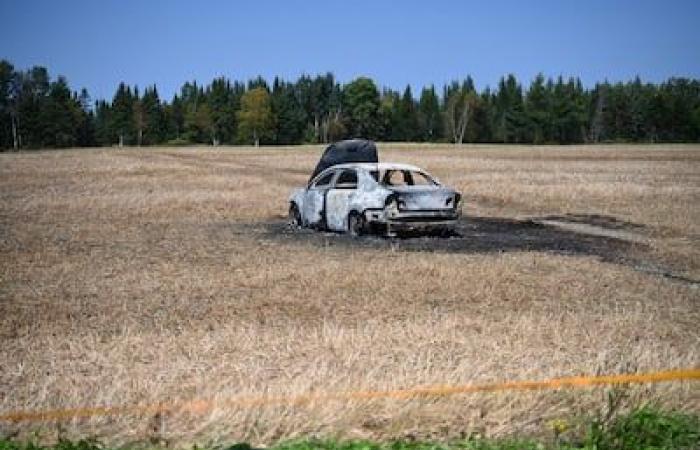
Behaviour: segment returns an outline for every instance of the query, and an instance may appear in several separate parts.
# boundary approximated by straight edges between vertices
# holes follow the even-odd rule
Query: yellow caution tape
[[[0,421],[51,421],[102,416],[152,414],[178,411],[196,414],[203,414],[216,408],[261,406],[273,404],[284,405],[299,405],[317,401],[340,400],[362,400],[384,398],[403,399],[419,397],[431,397],[470,393],[523,390],[537,390],[584,387],[633,383],[638,384],[685,380],[700,380],[700,369],[686,369],[637,374],[629,374],[569,377],[537,381],[513,381],[475,385],[447,385],[420,387],[395,390],[359,391],[311,394],[292,396],[270,396],[240,397],[220,400],[199,400],[143,405],[84,407],[39,411],[19,411],[0,414]]]

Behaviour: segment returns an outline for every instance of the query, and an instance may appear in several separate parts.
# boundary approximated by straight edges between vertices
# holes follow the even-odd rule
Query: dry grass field
[[[285,228],[288,191],[304,183],[320,155],[321,146],[286,148],[165,148],[74,150],[0,155],[0,412],[94,405],[115,405],[259,395],[280,395],[549,378],[585,374],[638,372],[700,365],[700,146],[515,147],[380,144],[380,159],[416,163],[465,193],[464,216],[455,238],[350,239],[337,235]],[[620,388],[498,393],[428,398],[313,402],[309,404],[217,408],[204,414],[176,413],[78,419],[62,423],[0,423],[0,435],[38,431],[41,438],[97,436],[109,442],[153,441],[170,445],[241,440],[262,444],[303,436],[448,439],[471,434],[545,433],[551,420],[605,412],[611,395],[623,409],[646,402],[700,413],[700,384],[680,382]]]

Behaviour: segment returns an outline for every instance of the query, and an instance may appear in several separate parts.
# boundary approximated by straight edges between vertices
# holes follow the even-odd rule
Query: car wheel
[[[365,221],[364,216],[356,212],[352,212],[349,216],[348,221],[348,232],[351,236],[356,237],[361,236],[365,231]]]
[[[301,215],[297,206],[295,203],[291,203],[289,209],[288,216],[289,224],[294,227],[301,227],[302,225]]]
[[[451,237],[453,233],[452,229],[449,227],[441,227],[438,233],[438,237],[445,239]]]

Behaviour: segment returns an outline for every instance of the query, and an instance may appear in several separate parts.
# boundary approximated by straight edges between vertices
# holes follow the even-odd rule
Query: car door
[[[303,207],[301,213],[304,224],[308,226],[324,226],[324,210],[326,193],[330,188],[336,171],[329,171],[323,174],[311,183],[304,195]]]
[[[348,215],[350,211],[350,205],[357,191],[358,181],[358,175],[356,169],[343,169],[338,176],[326,195],[326,203],[325,207],[326,223],[328,228],[335,231],[347,231],[348,221]]]

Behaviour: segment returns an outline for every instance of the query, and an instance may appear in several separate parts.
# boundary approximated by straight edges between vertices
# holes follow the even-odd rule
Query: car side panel
[[[356,189],[343,189],[333,188],[328,191],[326,198],[326,207],[325,211],[326,217],[326,223],[329,229],[336,231],[347,231],[348,227],[348,218],[350,210],[350,206],[352,199],[356,193]]]
[[[303,206],[301,207],[302,220],[305,226],[318,226],[322,224],[323,220],[324,199],[327,188],[316,188],[314,187],[307,190],[304,194]]]

